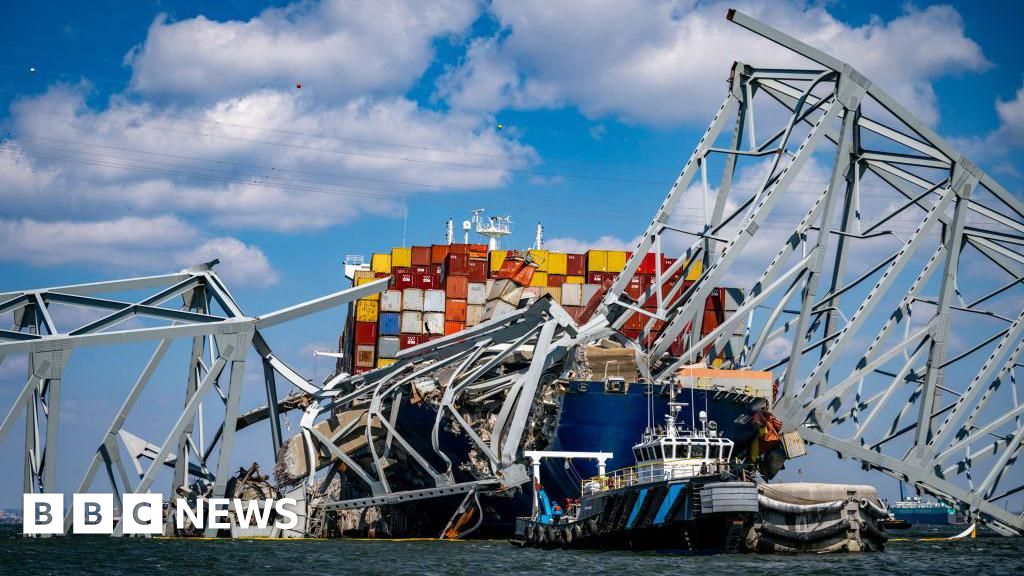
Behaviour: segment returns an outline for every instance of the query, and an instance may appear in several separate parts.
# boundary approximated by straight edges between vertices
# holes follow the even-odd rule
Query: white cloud
[[[165,15],[157,18],[150,27],[145,42],[126,57],[133,70],[132,89],[147,95],[161,94],[214,100],[262,88],[295,90],[295,83],[302,82],[302,89],[328,98],[344,98],[371,93],[401,93],[417,80],[433,59],[432,43],[434,38],[461,33],[476,17],[479,5],[471,0],[447,0],[436,2],[393,0],[370,2],[351,0],[326,0],[322,2],[297,2],[282,8],[269,8],[251,20],[219,22],[200,17],[171,23]]]
[[[243,285],[266,286],[275,284],[279,279],[278,274],[273,269],[267,257],[257,246],[249,245],[233,237],[219,237],[208,240],[194,249],[179,251],[174,256],[177,263],[183,267],[186,267],[218,258],[221,263],[214,270],[228,282]]]
[[[144,42],[125,58],[133,73],[130,90],[96,105],[89,83],[52,85],[46,93],[15,100],[9,117],[10,139],[0,142],[0,202],[5,206],[0,232],[18,250],[7,250],[6,259],[46,266],[83,262],[137,272],[221,257],[221,275],[249,284],[268,285],[278,278],[261,250],[226,234],[225,230],[304,232],[346,223],[363,214],[395,215],[412,195],[453,189],[473,191],[503,187],[515,171],[537,162],[536,153],[507,131],[499,135],[489,114],[430,110],[403,96],[434,60],[433,44],[438,38],[462,33],[476,17],[480,6],[471,0],[451,0],[429,4],[397,0],[373,3],[351,1],[297,2],[285,8],[267,10],[247,22],[217,22],[201,17],[175,22],[161,16],[152,25]]]
[[[230,237],[206,238],[193,226],[173,216],[160,216],[152,218],[128,217],[112,220],[82,221],[42,221],[30,219],[12,220],[0,219],[0,244],[6,247],[0,255],[0,261],[16,262],[40,266],[89,265],[112,270],[124,270],[136,273],[166,272],[170,266],[182,268],[219,258],[222,263],[215,269],[229,284],[263,287],[275,283],[278,277],[260,248]]]
[[[1013,163],[1016,159],[1012,152],[1024,147],[1024,84],[1016,92],[1013,99],[1008,100],[996,99],[994,103],[995,110],[1000,122],[996,129],[984,136],[966,137],[954,139],[954,144],[963,152],[977,162],[991,162],[993,171],[1017,178],[1020,178],[1019,167]]]
[[[997,99],[995,106],[998,115],[1001,121],[999,131],[1015,146],[1024,146],[1024,85],[1016,91],[1014,99],[1007,101]]]
[[[720,3],[619,1],[598,4],[498,0],[489,7],[502,29],[493,37],[473,40],[464,63],[448,72],[439,82],[438,93],[456,108],[493,111],[504,107],[541,108],[574,105],[591,119],[610,116],[653,125],[706,120],[724,96],[724,84],[733,60],[771,67],[808,65],[805,61],[725,20],[726,10],[737,2]],[[989,66],[979,46],[964,35],[963,22],[954,8],[936,5],[923,10],[908,7],[905,14],[887,22],[877,18],[860,27],[850,27],[832,17],[823,7],[796,2],[738,3],[741,10],[852,63],[930,123],[936,123],[938,114],[932,79],[960,70],[977,71]]]
[[[1,181],[0,197],[10,209],[28,216],[72,215],[98,218],[112,213],[152,215],[169,211],[202,217],[219,226],[290,231],[317,229],[349,221],[360,213],[395,213],[399,204],[411,194],[453,188],[471,190],[501,187],[511,179],[513,170],[525,167],[537,160],[532,149],[498,134],[492,122],[477,114],[429,112],[406,98],[355,99],[333,107],[321,107],[303,95],[286,92],[262,91],[186,109],[167,109],[115,97],[106,110],[96,111],[85,105],[85,89],[58,85],[42,96],[16,103],[12,109],[16,138],[0,149]]]

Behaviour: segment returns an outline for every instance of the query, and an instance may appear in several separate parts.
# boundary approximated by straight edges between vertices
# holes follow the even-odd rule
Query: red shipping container
[[[371,367],[355,367],[353,371],[354,374],[360,374],[368,372],[374,369]]]
[[[429,264],[423,265],[415,265],[411,267],[412,274],[431,274],[435,273],[434,267],[428,263]]]
[[[584,306],[563,306],[564,310],[575,320],[578,321],[584,309]]]
[[[621,329],[621,333],[628,338],[635,340],[639,339],[640,335],[640,330],[630,329]]]
[[[468,298],[468,290],[469,278],[466,276],[451,276],[451,275],[446,278],[444,285],[447,299],[457,299],[464,300]]]
[[[713,288],[710,292],[705,303],[705,311],[724,311],[724,288]]]
[[[703,322],[701,328],[701,336],[704,337],[717,328],[721,323],[721,319],[718,312],[710,310],[705,310],[703,316]]]
[[[363,322],[355,321],[355,343],[358,344],[375,345],[377,340],[378,326],[376,322]]]
[[[382,272],[380,273],[375,273],[374,276],[375,279],[379,279],[386,278],[392,274],[386,272]]]
[[[640,313],[633,313],[628,319],[623,327],[626,330],[634,330],[639,331],[643,329],[648,318],[649,317]]]
[[[392,276],[391,287],[396,290],[406,290],[404,289],[415,287],[415,275],[411,272],[405,271],[407,272],[397,272]],[[407,268],[402,270],[408,270]]]
[[[468,274],[470,282],[479,283],[485,283],[487,279],[488,267],[488,262],[485,260],[472,259],[468,261]]]
[[[567,263],[566,274],[572,276],[582,276],[586,275],[586,254],[567,254]]]
[[[438,275],[434,274],[421,274],[417,275],[414,275],[413,287],[424,290],[433,289],[438,289],[440,286],[440,280]]]
[[[444,263],[445,259],[449,253],[449,245],[432,245],[431,250],[431,257],[430,264],[435,265]]]
[[[451,253],[446,257],[445,268],[445,276],[467,276],[469,273],[469,259],[468,254],[463,254]]]
[[[445,307],[445,317],[446,321],[465,323],[467,316],[467,302],[463,299],[449,299],[446,300]]]
[[[550,287],[561,287],[565,282],[565,275],[557,275],[549,274],[547,286]]]
[[[411,348],[427,341],[426,335],[412,334],[401,334],[399,337],[399,346],[400,350]]]
[[[643,296],[650,283],[650,280],[648,276],[638,274],[633,276],[627,285],[625,291],[629,296],[635,300],[640,300]]]
[[[411,264],[414,266],[429,266],[431,263],[431,247],[427,246],[413,246],[411,249]]]
[[[649,307],[656,310],[657,304],[657,297],[652,288],[654,284],[654,279],[650,277],[648,286],[645,290],[650,292],[650,296],[644,303],[644,307]],[[668,297],[672,290],[674,285],[667,280],[662,283],[661,289],[663,301],[663,305],[667,307],[670,302]],[[682,294],[682,286],[676,293],[674,300],[677,300]]]
[[[587,275],[587,283],[592,284],[603,285],[604,281],[608,275],[603,272],[589,272]]]
[[[468,256],[470,251],[470,244],[453,244],[448,245],[448,254],[463,254]]]
[[[430,269],[430,273],[437,276],[439,278],[443,276],[444,272],[444,264],[442,263],[440,264],[432,264]]]
[[[465,322],[446,321],[444,327],[444,334],[445,336],[457,333],[465,329]]]
[[[650,275],[655,273],[656,269],[656,254],[648,252],[643,258],[638,268],[638,272],[641,274],[645,274]]]

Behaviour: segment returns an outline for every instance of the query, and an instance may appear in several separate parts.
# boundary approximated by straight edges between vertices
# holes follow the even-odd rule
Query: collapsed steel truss
[[[544,373],[558,366],[578,343],[579,332],[573,319],[547,297],[513,313],[401,352],[395,365],[354,376],[343,374],[328,382],[304,414],[301,425],[310,462],[317,461],[316,450],[343,462],[373,496],[321,503],[322,508],[332,510],[398,503],[462,493],[469,497],[479,491],[518,486],[530,479],[521,462],[520,451],[531,413],[535,406]],[[395,428],[403,397],[408,398],[415,383],[425,381],[438,383],[443,391],[430,430],[419,430],[420,435],[430,438],[432,454],[424,455]],[[438,442],[440,429],[451,424],[472,441],[472,446],[485,461],[489,471],[472,481],[454,482],[453,463]],[[396,490],[390,485],[383,463],[401,450],[432,485],[412,490]],[[330,438],[313,426],[320,415],[347,410],[358,404],[368,406],[365,415],[334,431]],[[371,456],[369,466],[361,465],[337,446],[340,440],[361,429]],[[489,399],[500,404],[494,422],[476,421],[463,412],[467,406]],[[529,354],[529,361],[519,370],[501,371],[500,366],[514,354]],[[316,485],[316,466],[309,466],[309,485]],[[445,462],[443,471],[431,464],[430,460]],[[332,480],[330,474],[320,482],[323,487]]]
[[[1000,500],[1024,490],[1018,460],[1024,433],[1014,375],[1022,353],[1024,258],[1024,205],[868,79],[848,65],[739,13],[729,12],[731,20],[817,63],[816,70],[766,69],[734,64],[728,95],[597,314],[586,326],[578,326],[549,299],[453,335],[402,352],[396,364],[361,375],[339,374],[321,385],[310,383],[274,356],[259,330],[384,290],[385,279],[260,317],[245,317],[209,265],[173,275],[0,294],[0,315],[13,311],[15,331],[0,330],[0,359],[12,353],[29,354],[29,378],[0,426],[1,440],[22,412],[26,413],[25,492],[54,490],[63,366],[74,347],[158,339],[158,347],[109,426],[80,484],[86,491],[102,467],[117,492],[150,490],[159,469],[174,468],[173,490],[200,478],[215,496],[223,496],[236,430],[266,420],[275,457],[282,448],[280,413],[303,408],[300,441],[308,463],[305,484],[320,495],[331,478],[317,477],[318,463],[339,460],[370,496],[325,501],[323,509],[340,509],[410,501],[508,487],[529,481],[519,454],[545,373],[560,372],[575,347],[610,334],[636,312],[651,316],[636,351],[644,378],[665,381],[683,364],[720,355],[729,337],[741,330],[745,339],[733,367],[773,369],[781,391],[776,413],[807,440],[910,483],[968,511],[1002,534],[1024,533],[1024,520],[999,507]],[[193,338],[184,407],[162,444],[151,444],[122,429],[127,416],[174,338]],[[739,269],[753,269],[744,256],[756,245],[775,246],[735,312],[704,337],[701,328],[705,298]],[[394,426],[400,406],[419,380],[437,381],[442,391],[433,426],[418,433],[433,440],[428,455]],[[450,459],[437,446],[441,427],[458,429],[484,459],[487,469],[474,481],[455,482]],[[263,408],[239,415],[242,372],[250,345],[262,359],[267,397]],[[48,311],[53,302],[109,310],[105,317],[70,331],[60,331]],[[649,251],[657,252],[655,283],[639,303],[626,296],[626,285]],[[403,490],[388,476],[387,462],[399,452],[416,466],[429,485]],[[715,198],[697,230],[675,220],[685,193]],[[212,390],[224,405],[224,421],[206,445],[198,407]],[[812,164],[828,167],[822,187],[806,201],[795,188]],[[498,401],[494,422],[470,421],[462,408],[483,400]],[[357,405],[366,411],[327,435],[316,425]],[[361,433],[370,457],[357,460],[337,445],[343,437]],[[95,295],[154,288],[159,292],[139,302],[112,301]],[[169,326],[117,330],[115,325],[139,315],[170,321]],[[783,220],[772,215],[780,205],[801,210],[800,221],[775,238]],[[759,162],[757,186],[744,188],[734,181],[747,161]],[[692,286],[670,280],[700,261],[704,271]],[[513,354],[529,354],[527,367],[507,372],[494,371]],[[122,462],[122,444],[134,463],[140,480],[132,482]],[[294,394],[277,399],[277,375],[295,387]],[[663,270],[660,254],[671,251],[684,256]],[[973,317],[998,326],[980,336]],[[981,307],[1008,301],[1011,314]],[[754,122],[755,107],[762,122],[775,122],[769,132]],[[653,298],[658,310],[647,312],[640,303]],[[892,252],[873,256],[881,242]],[[708,186],[718,172],[718,190]],[[229,373],[226,392],[219,383]]]
[[[343,305],[386,289],[387,280],[377,281],[257,317],[245,316],[212,268],[215,262],[173,274],[0,294],[0,315],[11,313],[16,330],[0,330],[0,361],[12,354],[28,354],[29,377],[0,425],[0,441],[5,437],[21,414],[25,414],[24,493],[56,492],[57,446],[61,406],[60,397],[64,369],[73,349],[154,340],[160,341],[103,435],[76,492],[88,492],[102,468],[118,503],[123,492],[149,492],[163,467],[173,468],[172,494],[194,477],[206,482],[209,497],[224,497],[238,429],[268,419],[275,456],[282,443],[279,411],[298,408],[293,395],[278,400],[276,378],[278,374],[297,389],[296,394],[313,394],[320,391],[275,356],[259,331],[332,307]],[[170,431],[159,445],[150,444],[124,429],[124,424],[175,339],[193,338],[185,389],[185,405]],[[267,404],[251,413],[239,414],[244,367],[251,346],[263,363]],[[62,330],[54,320],[50,309],[56,305],[104,311],[102,317],[72,329]],[[201,406],[215,397],[224,407],[224,417],[209,442],[205,443]],[[154,289],[158,292],[136,302],[116,300],[104,295]],[[165,326],[124,328],[123,323],[139,316],[166,322]],[[134,482],[124,464],[122,443],[139,476]],[[70,510],[65,518],[65,531],[71,527]],[[221,377],[227,373],[227,386],[221,387]]]
[[[604,302],[605,310],[625,308],[650,315],[645,334],[659,320],[666,326],[645,352],[654,377],[662,380],[711,346],[711,356],[745,322],[745,343],[736,364],[774,370],[781,395],[775,411],[790,430],[798,427],[803,438],[905,481],[978,517],[1004,534],[1024,532],[1024,520],[999,506],[1001,500],[1024,489],[1024,473],[1016,466],[1024,435],[1024,404],[1018,398],[1014,373],[1024,350],[1024,297],[1021,293],[1024,234],[1024,204],[853,67],[745,15],[731,10],[728,19],[821,66],[814,69],[765,69],[735,63],[727,97]],[[705,297],[741,268],[763,271],[751,285],[738,310],[703,338],[699,336]],[[645,298],[657,298],[658,312],[645,312],[623,291],[649,250],[658,252],[658,278]],[[686,230],[673,220],[686,193],[715,196],[700,230]],[[813,162],[829,169],[821,188],[805,201],[794,188]],[[696,236],[673,266],[661,271],[661,249],[682,235]],[[758,161],[758,185],[738,191],[734,181],[741,161]],[[705,265],[700,279],[688,288],[668,280],[680,269],[698,260]],[[779,246],[773,257],[757,262],[744,256],[758,244]],[[780,227],[779,206],[799,209],[800,221],[789,229]],[[723,158],[717,192],[708,183],[716,158]],[[689,334],[683,354],[668,353],[679,335]],[[782,344],[780,358],[764,360],[766,347]],[[734,127],[726,144],[717,143],[728,125]],[[767,127],[755,124],[755,107],[759,118],[776,121]],[[702,183],[689,188],[699,173]]]

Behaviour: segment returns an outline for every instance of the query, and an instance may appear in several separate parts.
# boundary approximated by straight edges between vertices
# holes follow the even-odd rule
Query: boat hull
[[[579,518],[553,524],[526,518],[519,518],[513,543],[531,547],[650,551],[687,554],[709,554],[744,551],[746,535],[758,513],[757,488],[752,482],[728,481],[718,477],[697,477],[692,479],[656,482],[586,495],[581,499]]]

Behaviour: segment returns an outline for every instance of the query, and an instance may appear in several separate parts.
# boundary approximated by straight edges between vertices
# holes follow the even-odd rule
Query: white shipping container
[[[401,332],[409,334],[423,334],[423,314],[417,311],[403,311],[401,319]]]
[[[596,284],[584,284],[583,286],[582,301],[581,305],[586,306],[597,292],[600,288],[600,286]]]
[[[740,303],[744,297],[743,290],[740,288],[726,288],[725,293],[724,310],[726,313],[726,317],[731,316],[730,312],[734,312],[739,309]]]
[[[523,289],[522,299],[536,299],[540,297],[541,293],[541,287],[528,287]]]
[[[564,306],[583,306],[583,284],[563,284],[561,287],[561,304]]]
[[[402,292],[397,290],[388,290],[383,293],[381,297],[380,310],[383,312],[402,312]]]
[[[445,292],[442,290],[424,290],[423,307],[423,312],[428,313],[439,312],[443,313],[445,310]]]
[[[378,348],[378,356],[381,358],[395,358],[399,351],[399,338],[394,336],[384,336],[379,339]]]
[[[486,303],[487,297],[487,289],[485,283],[468,283],[467,303],[470,305],[482,305]]]
[[[423,290],[416,288],[408,288],[403,291],[403,310],[416,311],[422,312],[423,308]]]
[[[501,279],[493,282],[492,286],[487,293],[487,300],[500,299],[513,304],[517,304],[521,293],[518,292],[521,287],[510,279]]]
[[[443,312],[428,312],[423,314],[423,324],[425,333],[433,335],[443,335],[444,333],[445,317]]]
[[[467,305],[467,313],[466,326],[474,326],[481,323],[484,318],[484,305]]]
[[[500,318],[509,314],[515,311],[517,307],[501,300],[495,299],[496,300],[491,300],[485,305],[483,315],[483,320],[490,320]]]
[[[492,288],[496,281],[493,279],[488,278],[486,282],[486,286],[487,294],[490,294]]]

